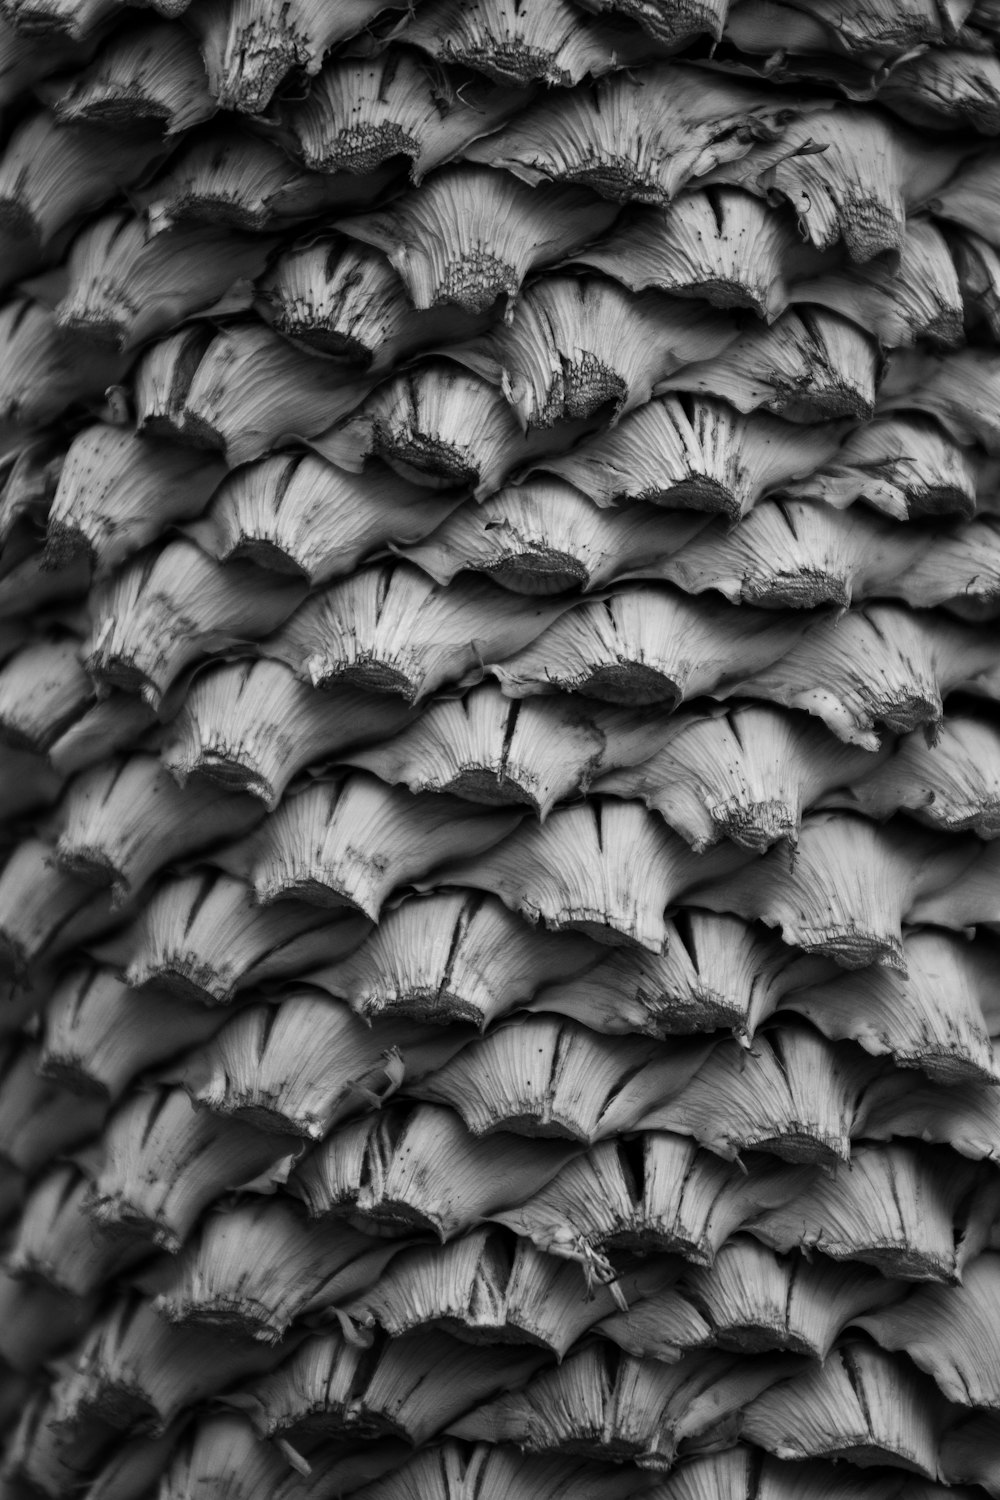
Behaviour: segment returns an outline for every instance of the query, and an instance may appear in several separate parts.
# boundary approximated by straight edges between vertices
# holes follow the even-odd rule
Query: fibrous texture
[[[1000,1497],[1000,0],[0,0],[0,1500],[934,1500]]]

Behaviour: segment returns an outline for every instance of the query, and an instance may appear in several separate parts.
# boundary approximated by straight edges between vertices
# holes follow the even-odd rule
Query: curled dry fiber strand
[[[1000,83],[997,0],[0,0],[0,1498],[9,1500],[777,1500],[1000,1500]]]

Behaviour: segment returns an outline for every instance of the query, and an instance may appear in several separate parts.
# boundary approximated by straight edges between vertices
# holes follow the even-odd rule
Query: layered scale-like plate
[[[1000,589],[1000,6],[986,0],[162,0],[0,0],[0,1486],[5,1500],[935,1500],[1000,1494]]]

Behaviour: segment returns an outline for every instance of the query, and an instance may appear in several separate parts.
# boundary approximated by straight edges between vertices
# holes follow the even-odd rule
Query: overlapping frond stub
[[[9,1500],[1000,1500],[1000,174],[1000,0],[0,0],[0,1496]]]

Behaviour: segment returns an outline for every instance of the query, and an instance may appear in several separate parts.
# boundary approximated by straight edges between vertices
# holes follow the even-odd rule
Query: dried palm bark
[[[69,286],[56,311],[60,326],[129,351],[195,313],[236,313],[250,305],[252,280],[263,272],[268,244],[211,227],[180,227],[149,237],[148,227],[133,216],[117,213],[91,223],[75,240],[69,262]]]
[[[65,34],[77,40],[84,37],[102,22],[126,8],[128,0],[49,0],[6,0],[3,17],[27,37],[43,36],[49,39],[46,45],[58,44],[59,38]],[[181,16],[191,0],[154,0],[153,8],[160,14],[172,19]]]
[[[221,1331],[279,1349],[279,1359],[288,1350],[279,1346],[294,1318],[333,1307],[369,1287],[398,1248],[393,1243],[383,1244],[339,1223],[308,1224],[287,1202],[262,1200],[242,1205],[231,1214],[209,1217],[199,1237],[185,1248],[175,1264],[153,1280],[166,1282],[152,1305],[167,1321],[179,1326]]]
[[[471,6],[455,4],[453,0],[438,0],[395,33],[400,40],[421,48],[440,62],[466,64],[501,82],[527,83],[538,78],[551,85],[568,85],[649,59],[650,47],[647,37],[602,22],[588,23],[565,3],[552,7],[537,4],[517,5],[508,0],[478,0]]]
[[[48,514],[46,555],[53,565],[66,566],[79,552],[89,557],[100,574],[107,574],[133,553],[157,539],[170,524],[190,518],[202,510],[226,473],[222,465],[207,454],[193,455],[171,445],[138,437],[110,424],[96,424],[80,432],[67,451]]]
[[[258,280],[255,308],[273,327],[296,343],[378,373],[390,371],[399,361],[416,352],[450,343],[453,338],[469,336],[490,320],[489,310],[475,314],[452,302],[438,303],[428,309],[415,308],[403,281],[386,256],[356,240],[336,235],[304,239],[279,255],[266,276]]]
[[[367,935],[368,923],[351,913],[331,914],[299,902],[285,901],[264,909],[255,902],[251,888],[244,882],[215,870],[201,869],[160,883],[135,922],[103,942],[95,951],[137,991],[166,991],[177,1000],[212,1006],[228,1005],[241,991],[282,980],[319,961],[334,962],[339,955],[350,952]]]
[[[156,344],[145,353],[136,375],[135,396],[139,431],[222,451],[230,468],[256,458],[283,439],[313,437],[353,408],[357,399],[356,385],[336,366],[295,349],[261,325],[238,324],[212,335],[212,327],[204,325]],[[194,340],[203,346],[193,362]]]
[[[429,1033],[418,1022],[408,1026],[365,1025],[345,1007],[308,992],[286,995],[275,1010],[256,1005],[243,1008],[206,1047],[169,1070],[166,1076],[185,1085],[194,1102],[219,1114],[252,1123],[264,1131],[322,1140],[336,1123],[401,1088],[419,1094],[422,1075],[436,1072],[461,1045],[461,1041],[436,1029]]]
[[[507,325],[471,343],[452,348],[452,357],[501,385],[524,430],[552,427],[561,421],[584,420],[606,410],[614,421],[626,412],[649,401],[665,379],[690,364],[714,357],[735,340],[738,330],[734,320],[689,302],[674,303],[654,293],[630,295],[612,282],[596,278],[554,275],[542,278],[524,291]]]
[[[307,99],[291,111],[291,127],[307,166],[327,172],[345,170],[362,175],[394,157],[409,157],[411,181],[418,184],[429,171],[457,157],[470,142],[499,128],[532,98],[513,69],[492,69],[499,87],[492,87],[470,71],[442,73],[407,51],[392,49],[366,61],[333,60],[323,68]],[[433,9],[401,29],[401,39],[436,55]],[[445,31],[443,39],[451,61],[458,61]],[[481,62],[481,53],[477,52],[473,65]]]
[[[919,1290],[896,1307],[868,1313],[858,1319],[858,1325],[874,1336],[884,1350],[906,1349],[916,1364],[932,1376],[948,1400],[970,1407],[996,1410],[1000,1404],[997,1380],[998,1354],[994,1346],[996,1318],[993,1310],[997,1296],[998,1256],[989,1250],[969,1264],[959,1288],[928,1287]]]
[[[602,1039],[571,1022],[541,1016],[492,1030],[487,1038],[469,1045],[409,1088],[421,1097],[452,1106],[475,1136],[504,1131],[532,1136],[565,1137],[588,1143],[626,1131],[663,1109],[678,1095],[683,1100],[710,1047],[706,1044],[653,1049],[642,1038]]]
[[[21,982],[34,965],[57,958],[111,930],[128,912],[128,906],[114,906],[111,893],[72,876],[57,865],[51,845],[31,837],[15,846],[0,875],[0,968]]]
[[[93,348],[84,340],[59,326],[54,313],[40,302],[21,295],[4,303],[0,313],[0,348],[4,360],[0,377],[0,421],[29,430],[55,421],[99,401],[106,389],[122,380],[130,362],[114,348]],[[30,609],[35,601],[25,591],[18,594],[17,609]]]
[[[398,693],[409,706],[450,685],[467,686],[480,679],[483,658],[505,658],[538,635],[572,605],[569,601],[529,602],[475,579],[446,590],[406,563],[373,565],[311,596],[280,631],[265,644],[264,654],[287,663],[299,678],[315,687],[345,684],[369,691]]]
[[[117,1100],[134,1078],[145,1070],[210,1037],[222,1023],[217,1012],[182,1004],[162,993],[135,993],[108,971],[95,967],[69,972],[57,986],[45,1009],[44,1044],[37,1064],[42,1075],[82,1092]]]
[[[258,129],[213,121],[202,131],[195,132],[159,175],[136,195],[138,205],[146,215],[154,235],[179,224],[213,224],[250,232],[290,228],[305,215],[364,207],[392,180],[389,169],[363,180],[349,175],[330,176],[310,171],[291,160],[281,141]]]
[[[949,1084],[976,1080],[995,1081],[997,1074],[991,1038],[1000,1023],[993,998],[992,977],[995,962],[992,944],[983,939],[974,944],[940,931],[918,930],[906,936],[903,945],[904,973],[880,966],[806,986],[785,998],[784,1005],[799,1012],[830,1037],[849,1037],[877,1056],[889,1053],[899,1067],[918,1067],[932,1079]]]
[[[708,175],[720,163],[743,157],[755,136],[783,140],[788,115],[755,90],[712,75],[698,75],[668,63],[632,75],[613,74],[590,91],[557,96],[526,110],[519,120],[486,144],[476,143],[466,150],[465,159],[501,166],[531,185],[547,180],[587,185],[608,200],[666,204],[687,181]]]
[[[530,1451],[563,1451],[611,1461],[631,1460],[641,1468],[667,1470],[682,1441],[710,1442],[714,1430],[721,1435],[731,1414],[748,1402],[752,1413],[760,1392],[791,1374],[795,1359],[742,1359],[716,1352],[688,1354],[674,1366],[637,1358],[592,1344],[571,1356],[557,1372],[544,1372],[521,1390],[477,1409],[452,1426],[451,1431],[461,1437],[498,1442],[513,1442]]]
[[[377,922],[383,906],[398,888],[418,882],[447,861],[478,855],[502,841],[520,821],[519,811],[484,810],[446,798],[414,797],[362,773],[354,773],[342,782],[317,779],[286,799],[262,825],[259,834],[219,857],[223,866],[248,878],[261,904],[291,897],[319,906],[348,906]]]
[[[228,1190],[256,1184],[266,1193],[287,1176],[296,1153],[287,1142],[265,1135],[245,1125],[219,1120],[206,1111],[196,1112],[182,1089],[161,1089],[128,1097],[116,1111],[95,1154],[93,1190],[87,1205],[96,1221],[142,1242],[176,1254],[204,1208]]]
[[[45,1284],[76,1298],[86,1298],[121,1271],[141,1260],[147,1249],[142,1243],[115,1233],[95,1222],[89,1208],[91,1193],[89,1180],[71,1166],[56,1166],[39,1178],[27,1199],[8,1256],[7,1265],[13,1275]]]
[[[661,1317],[664,1350],[666,1346],[666,1327],[672,1312],[671,1332],[681,1345],[703,1343],[709,1336],[708,1326],[692,1305],[672,1289],[678,1273],[669,1265],[641,1262],[620,1271],[614,1285],[586,1285],[574,1263],[538,1252],[527,1239],[512,1240],[501,1231],[486,1225],[440,1247],[415,1246],[400,1251],[375,1283],[348,1303],[344,1313],[363,1327],[380,1326],[393,1337],[425,1327],[438,1328],[472,1344],[521,1343],[542,1347],[562,1358],[585,1330],[600,1326],[600,1331],[615,1338],[621,1303],[643,1305],[658,1296],[670,1304]]]
[[[155,1315],[147,1302],[133,1297],[119,1299],[92,1328],[80,1347],[74,1366],[54,1384],[52,1396],[52,1426],[71,1435],[90,1419],[96,1418],[117,1429],[139,1429],[161,1434],[181,1410],[246,1375],[273,1362],[273,1354],[259,1346],[229,1344],[222,1353],[197,1330],[176,1330]]]
[[[328,48],[362,30],[385,7],[384,0],[348,0],[332,11],[317,0],[295,0],[291,3],[261,3],[257,0],[215,0],[195,11],[193,21],[201,40],[212,92],[220,107],[255,115],[264,109],[287,73],[296,67],[315,75]]]
[[[293,580],[260,576],[249,564],[224,571],[193,543],[179,539],[162,550],[148,551],[108,580],[94,600],[92,631],[84,664],[101,685],[140,694],[156,710],[175,679],[212,649],[270,633],[301,603],[305,589]]]
[[[177,718],[166,732],[161,757],[168,770],[183,786],[191,776],[208,778],[219,790],[246,791],[274,810],[295,775],[311,764],[348,759],[354,746],[392,734],[412,720],[410,709],[389,695],[369,695],[350,687],[316,691],[279,661],[250,658],[210,667],[194,679]]]
[[[652,400],[612,429],[583,442],[567,455],[544,459],[544,468],[565,478],[602,507],[643,499],[661,505],[721,513],[729,522],[737,522],[763,497],[811,474],[839,451],[837,430],[827,425],[802,428],[758,413],[743,415],[721,401],[690,396]]]
[[[483,1030],[499,1016],[519,1007],[548,982],[586,971],[600,961],[602,950],[586,938],[569,933],[552,935],[531,929],[494,897],[471,891],[458,891],[405,900],[384,914],[378,926],[352,954],[331,960],[309,974],[310,981],[334,996],[345,999],[367,1021],[398,1016],[439,1023],[470,1022]]]
[[[666,951],[659,955],[643,949],[623,947],[602,954],[584,973],[544,984],[532,1003],[532,1009],[568,1015],[597,1031],[610,1034],[635,1033],[657,1037],[727,1028],[744,1041],[753,1036],[759,1023],[774,1011],[786,993],[798,990],[815,972],[816,962],[789,949],[762,928],[729,915],[715,915],[692,907],[665,921]],[[828,975],[823,960],[819,960],[824,978]]]
[[[180,790],[153,755],[139,755],[84,771],[70,783],[55,816],[59,834],[54,856],[62,869],[95,885],[109,885],[119,904],[140,888],[162,866],[243,834],[260,821],[262,810],[256,800],[243,796],[216,799],[210,787]]]
[[[156,138],[139,131],[123,138],[119,132],[99,125],[71,123],[62,128],[48,111],[39,111],[23,121],[8,141],[0,161],[0,216],[20,240],[28,237],[36,250],[45,248],[60,231],[113,196],[121,185],[132,185],[163,152]]]
[[[587,591],[626,576],[662,576],[667,570],[666,560],[704,527],[703,517],[671,514],[641,504],[620,512],[600,508],[571,485],[545,474],[523,483],[504,487],[474,510],[466,505],[456,510],[427,539],[405,548],[404,555],[441,583],[450,583],[460,570],[482,572],[513,592],[547,594],[579,586]]]
[[[219,488],[203,521],[187,530],[219,562],[245,557],[276,572],[303,575],[312,586],[354,571],[363,560],[391,544],[402,546],[418,541],[452,511],[457,501],[448,496],[434,497],[380,467],[358,474],[347,474],[312,454],[266,459],[239,469]]]
[[[541,1250],[575,1260],[600,1279],[615,1279],[608,1253],[614,1250],[669,1251],[699,1264],[710,1265],[719,1249],[734,1233],[759,1219],[766,1208],[796,1201],[816,1175],[810,1166],[755,1162],[752,1172],[700,1150],[693,1141],[667,1132],[653,1131],[642,1134],[628,1151],[622,1139],[600,1143],[559,1170],[548,1185],[516,1207],[491,1216],[531,1240]],[[782,1212],[778,1207],[764,1221]]]
[[[495,893],[510,909],[556,930],[567,928],[588,934],[602,943],[635,945],[661,955],[670,942],[664,912],[709,873],[709,859],[717,876],[746,862],[742,851],[724,847],[698,859],[685,844],[634,803],[597,800],[553,814],[543,826],[527,821],[501,841],[488,858],[473,858],[445,866],[435,877],[438,884],[469,886]]]
[[[881,1463],[902,1468],[932,1480],[938,1476],[937,1440],[943,1424],[941,1408],[928,1381],[862,1344],[844,1344],[820,1371],[761,1394],[749,1407],[744,1420],[745,1435],[766,1449],[787,1458],[844,1456],[865,1465]]]
[[[139,122],[156,124],[168,135],[178,134],[210,118],[216,110],[193,38],[186,30],[161,19],[123,26],[100,50],[93,62],[74,77],[71,88],[57,93],[51,86],[47,90],[57,121],[131,127]]]
[[[247,1410],[257,1431],[263,1436],[307,1432],[333,1436],[398,1437],[416,1446],[439,1434],[470,1405],[529,1378],[545,1359],[540,1351],[521,1348],[489,1351],[458,1343],[446,1334],[432,1332],[414,1336],[402,1336],[365,1350],[336,1332],[308,1339],[277,1371],[234,1399]]]
[[[722,1347],[748,1352],[784,1349],[825,1361],[842,1330],[872,1310],[890,1306],[899,1300],[900,1287],[871,1269],[851,1263],[840,1265],[821,1257],[778,1256],[747,1236],[737,1236],[722,1249],[711,1268],[686,1269],[681,1284],[711,1323],[713,1342]],[[636,1310],[636,1336],[641,1339],[642,1303]]]
[[[484,311],[500,297],[514,300],[527,273],[559,259],[612,223],[615,211],[597,206],[588,195],[572,188],[553,187],[530,193],[508,175],[478,167],[459,166],[434,177],[422,192],[406,195],[387,211],[339,222],[341,232],[383,251],[404,282],[417,310],[452,301],[469,312]]]
[[[526,1183],[532,1190],[551,1180],[580,1149],[560,1141],[540,1142],[501,1136],[476,1140],[451,1110],[422,1104],[413,1108],[369,1114],[331,1134],[294,1175],[293,1188],[313,1218],[346,1215],[350,1224],[367,1232],[395,1237],[431,1232],[444,1242],[522,1197]]]
[[[382,0],[0,0],[0,1238],[0,1486],[6,1500],[330,1500],[935,1500],[1000,1491],[998,1003],[1000,479],[999,5],[996,0],[429,0],[414,10]]]
[[[887,1275],[915,1281],[954,1281],[962,1269],[964,1218],[955,1215],[977,1181],[977,1168],[964,1164],[957,1169],[949,1153],[920,1152],[912,1145],[894,1145],[859,1147],[852,1155],[851,1170],[816,1182],[793,1203],[787,1203],[762,1215],[752,1227],[752,1233],[773,1248],[785,1252],[795,1246],[816,1249],[836,1260],[856,1260],[875,1265]],[[974,1255],[980,1247],[974,1234],[970,1248]],[[986,1215],[994,1211],[988,1199],[983,1205]]]
[[[795,208],[803,234],[818,248],[825,249],[842,239],[850,259],[863,263],[882,253],[901,249],[907,212],[924,204],[949,178],[961,159],[961,152],[946,142],[928,149],[927,143],[882,116],[840,103],[836,108],[807,114],[788,124],[775,141],[765,141],[740,158],[717,165],[711,180],[733,183],[757,192],[778,194]]]

